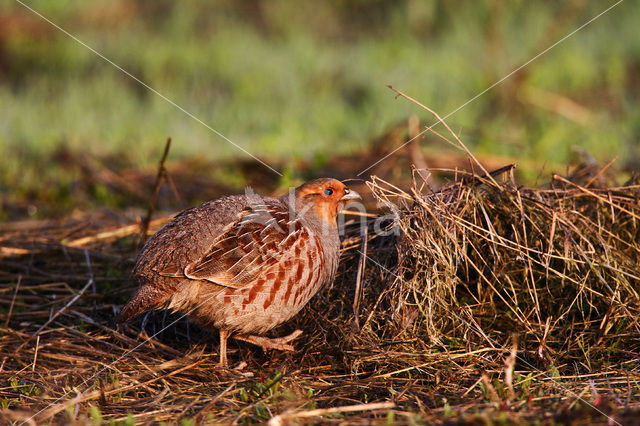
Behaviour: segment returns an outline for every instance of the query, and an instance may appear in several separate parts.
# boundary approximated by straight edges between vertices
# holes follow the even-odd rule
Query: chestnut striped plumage
[[[220,365],[227,365],[226,340],[229,335],[264,347],[288,350],[294,349],[287,343],[300,332],[278,339],[269,339],[260,335],[293,317],[321,287],[333,280],[338,264],[340,246],[336,218],[344,203],[360,196],[336,179],[322,178],[313,180],[297,188],[292,193],[279,198],[258,196],[254,194],[235,195],[221,198],[181,212],[168,224],[151,237],[138,256],[132,275],[141,286],[122,310],[116,321],[122,323],[142,312],[165,308],[184,313],[192,320],[205,327],[218,329],[220,333]]]

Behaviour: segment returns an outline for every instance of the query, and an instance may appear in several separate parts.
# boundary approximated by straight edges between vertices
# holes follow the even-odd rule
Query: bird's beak
[[[355,191],[354,191],[347,188],[345,190],[345,195],[339,200],[342,201],[346,201],[358,199],[361,199],[361,196]]]

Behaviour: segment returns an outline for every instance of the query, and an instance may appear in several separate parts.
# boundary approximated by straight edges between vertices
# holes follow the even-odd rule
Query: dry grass
[[[272,333],[282,336],[298,328],[305,330],[295,353],[266,353],[241,342],[231,342],[229,358],[235,368],[229,372],[217,368],[217,339],[175,314],[157,312],[116,330],[112,320],[135,286],[127,278],[137,251],[141,225],[113,212],[79,215],[59,221],[0,223],[0,417],[7,423],[146,423],[163,421],[186,424],[219,422],[288,424],[309,422],[446,423],[629,423],[640,420],[640,299],[640,179],[636,176],[620,187],[610,176],[607,167],[579,166],[566,176],[553,175],[549,183],[537,188],[517,187],[511,165],[488,175],[460,141],[456,140],[479,171],[439,171],[439,178],[448,182],[436,190],[431,188],[432,178],[423,170],[413,172],[411,181],[396,178],[406,189],[374,175],[367,184],[380,209],[379,214],[347,214],[340,271],[334,284],[320,293],[296,318]],[[151,232],[166,223],[167,217],[149,222]],[[409,145],[412,160],[426,161]],[[416,135],[416,123],[403,140]]]
[[[139,227],[119,223],[110,215],[61,221],[2,225],[0,345],[0,401],[5,422],[56,423],[182,421],[186,422],[264,422],[276,415],[273,424],[314,421],[443,422],[461,421],[482,424],[497,420],[520,422],[607,421],[606,415],[621,423],[637,419],[640,393],[638,303],[640,248],[640,187],[636,179],[622,186],[613,185],[596,169],[579,171],[568,177],[555,176],[545,188],[517,188],[509,169],[488,179],[460,172],[434,193],[418,173],[407,191],[374,177],[367,185],[388,212],[382,228],[398,233],[385,236],[376,234],[376,217],[368,217],[368,239],[359,237],[359,216],[348,216],[341,271],[334,285],[321,293],[296,319],[278,330],[279,335],[299,327],[306,331],[295,354],[268,353],[242,343],[232,343],[230,358],[239,369],[225,372],[217,368],[217,341],[176,315],[152,314],[145,323],[117,329],[112,326],[114,314],[133,288],[126,278],[135,257]],[[151,222],[152,231],[162,225],[166,218]]]

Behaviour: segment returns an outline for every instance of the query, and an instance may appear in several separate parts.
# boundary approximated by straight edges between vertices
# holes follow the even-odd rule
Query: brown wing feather
[[[184,278],[185,276],[184,272],[184,268],[180,268],[178,264],[174,263],[170,263],[172,264],[167,265],[164,269],[158,272],[161,276],[167,277],[180,278]]]
[[[276,264],[295,239],[289,237],[294,237],[301,231],[301,226],[297,220],[290,222],[287,213],[271,206],[262,206],[258,208],[246,209],[240,215],[239,219],[232,223],[216,240],[208,251],[198,260],[186,266],[183,271],[171,264],[159,273],[165,276],[180,276],[196,280],[206,280],[229,288],[241,288],[255,281],[267,268]]]

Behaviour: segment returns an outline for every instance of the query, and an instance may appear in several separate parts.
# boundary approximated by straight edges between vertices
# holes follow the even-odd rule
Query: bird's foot
[[[270,349],[275,349],[285,351],[293,351],[296,349],[287,343],[297,338],[303,333],[302,330],[297,330],[290,334],[290,335],[278,338],[268,338],[263,336],[249,335],[239,335],[233,336],[235,339],[254,344],[263,348],[263,350]]]

